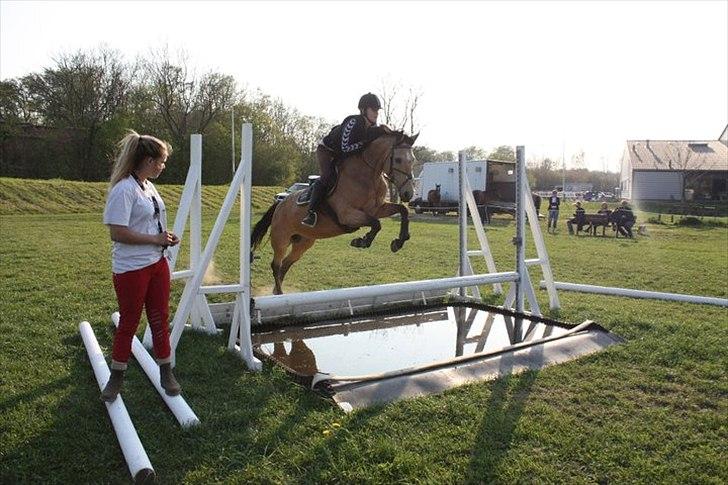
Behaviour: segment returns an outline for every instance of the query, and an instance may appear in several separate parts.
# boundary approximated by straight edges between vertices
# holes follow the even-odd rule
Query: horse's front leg
[[[370,247],[377,234],[381,229],[381,224],[377,218],[370,216],[366,213],[357,209],[349,209],[344,211],[339,215],[340,223],[346,226],[359,228],[364,226],[368,226],[372,229],[363,236],[355,238],[351,242],[351,246],[359,248],[366,248]]]
[[[410,240],[410,235],[408,230],[409,224],[409,211],[403,204],[385,203],[377,210],[376,217],[380,219],[386,217],[399,213],[401,218],[399,237],[391,242],[390,247],[393,252],[397,252],[404,245],[405,241]]]

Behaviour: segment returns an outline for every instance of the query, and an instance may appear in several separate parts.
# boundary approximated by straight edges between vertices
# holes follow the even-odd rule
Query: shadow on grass
[[[225,351],[223,337],[212,338],[187,332],[180,345],[177,375],[184,389],[184,396],[201,421],[200,426],[187,430],[182,429],[135,360],[131,357],[121,395],[140,439],[161,482],[183,482],[187,476],[198,477],[203,481],[216,481],[262,465],[264,470],[270,471],[268,452],[288,440],[292,433],[301,431],[300,422],[306,422],[308,413],[331,407],[308,392],[291,386],[291,382],[268,367],[261,373],[247,373],[241,360]],[[128,483],[129,472],[105,407],[99,397],[100,391],[79,334],[71,334],[61,340],[66,348],[73,349],[63,367],[63,375],[53,380],[51,376],[43,376],[47,383],[0,401],[2,412],[20,412],[26,423],[13,423],[13,441],[4,450],[0,475],[2,483]],[[100,344],[107,355],[110,338],[100,325],[94,328]],[[56,372],[60,366],[52,366],[46,372]]]
[[[498,468],[501,462],[507,457],[511,447],[515,431],[532,388],[538,375],[538,370],[529,370],[516,375],[510,374],[519,369],[514,369],[514,360],[510,358],[505,358],[501,361],[500,372],[504,377],[498,379],[492,384],[490,397],[485,407],[486,411],[476,435],[472,448],[473,452],[471,459],[468,476],[468,481],[475,483],[490,482],[496,480],[499,474]],[[535,356],[539,365],[543,365],[543,348],[540,346],[532,349],[530,353]]]

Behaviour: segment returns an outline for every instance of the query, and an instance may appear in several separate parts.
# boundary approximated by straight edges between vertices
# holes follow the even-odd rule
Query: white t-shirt
[[[148,180],[144,182],[144,191],[139,185],[135,179],[130,175],[113,186],[108,195],[103,217],[103,224],[125,226],[131,230],[142,234],[157,235],[159,231],[154,205],[151,196],[155,197],[160,210],[160,219],[163,231],[167,228],[166,208],[162,199],[153,184]],[[129,244],[118,242],[113,242],[112,249],[112,272],[118,274],[143,268],[157,262],[162,255],[162,246],[151,244]]]

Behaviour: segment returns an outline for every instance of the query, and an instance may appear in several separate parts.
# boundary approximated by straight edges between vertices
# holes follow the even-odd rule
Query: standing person
[[[170,272],[165,254],[165,248],[179,244],[179,237],[166,230],[166,209],[163,201],[150,179],[156,179],[165,168],[166,159],[171,152],[169,144],[155,137],[130,131],[118,144],[119,152],[113,168],[103,221],[109,227],[112,243],[112,263],[113,281],[120,312],[119,326],[114,336],[110,379],[100,395],[104,401],[111,402],[115,400],[122,386],[133,339],[140,321],[142,309],[146,309],[147,318],[152,331],[154,351],[160,369],[161,385],[168,395],[177,395],[182,391],[173,374],[171,366],[171,351],[168,332],[170,282]]]
[[[359,114],[347,116],[340,125],[333,128],[317,147],[316,154],[320,169],[320,178],[313,184],[308,213],[301,223],[310,227],[314,227],[317,221],[317,214],[318,206],[325,197],[334,181],[336,164],[347,156],[355,154],[365,149],[369,142],[390,130],[383,126],[377,126],[377,120],[381,104],[377,96],[371,93],[367,93],[361,97],[358,104]]]
[[[549,199],[548,211],[547,232],[551,232],[552,227],[555,235],[556,230],[560,204],[560,199],[556,190],[553,190],[551,195]]]

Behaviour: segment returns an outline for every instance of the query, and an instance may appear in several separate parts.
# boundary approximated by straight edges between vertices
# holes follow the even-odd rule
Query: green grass
[[[728,310],[724,308],[561,292],[561,319],[575,323],[591,318],[627,340],[597,355],[534,372],[455,389],[441,395],[395,403],[345,415],[328,402],[291,383],[281,371],[267,365],[261,374],[246,373],[240,360],[224,351],[226,338],[184,333],[178,352],[178,376],[202,426],[183,432],[135,363],[131,364],[123,397],[161,483],[429,482],[724,483],[728,480],[726,416],[728,412]],[[0,383],[0,483],[128,483],[129,477],[77,330],[80,320],[90,320],[106,353],[110,350],[109,314],[116,308],[110,273],[110,242],[101,221],[105,184],[0,180]],[[566,236],[563,210],[559,234],[545,236],[557,280],[728,297],[728,228],[698,228],[648,224],[649,236],[631,240]],[[349,236],[319,242],[288,274],[287,291],[318,289],[453,275],[457,264],[457,228],[454,217],[440,219],[424,218],[412,223],[412,238],[397,255],[388,251],[388,241],[396,235],[397,221],[389,220],[372,248],[364,252],[348,247]],[[513,267],[513,222],[507,217],[496,220],[487,232],[500,271]],[[216,268],[223,278],[232,281],[237,271],[238,221],[230,220],[216,256]],[[226,187],[205,188],[204,232],[209,232]],[[265,247],[253,270],[253,283],[259,292],[270,291],[269,248]],[[263,210],[277,188],[256,188],[255,210]],[[180,194],[180,187],[161,187],[171,210]],[[537,292],[542,307],[548,306],[545,291]],[[175,283],[173,303],[183,289]],[[650,214],[638,213],[640,223]],[[541,273],[532,268],[534,282]]]

